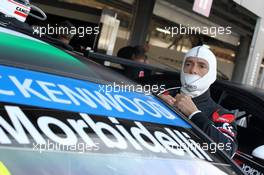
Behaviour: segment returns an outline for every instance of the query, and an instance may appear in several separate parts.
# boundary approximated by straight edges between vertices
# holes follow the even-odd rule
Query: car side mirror
[[[260,146],[256,148],[252,151],[252,155],[260,159],[264,160],[264,145]]]

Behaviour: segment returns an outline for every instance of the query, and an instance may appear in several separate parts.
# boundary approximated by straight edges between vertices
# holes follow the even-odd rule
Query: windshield
[[[202,174],[208,174],[228,175],[214,166],[200,160],[189,160],[171,159],[152,157],[142,157],[128,153],[126,154],[112,154],[108,155],[102,154],[73,154],[67,153],[45,152],[40,155],[29,151],[22,150],[2,149],[0,153],[3,157],[5,161],[5,166],[12,170],[13,174],[18,174],[22,175],[35,174],[47,174],[51,175],[64,174],[87,175],[87,174],[100,175],[112,174],[121,175],[138,175],[142,174],[147,175],[158,175],[163,174],[170,175],[181,174],[179,175],[199,174],[203,172]]]

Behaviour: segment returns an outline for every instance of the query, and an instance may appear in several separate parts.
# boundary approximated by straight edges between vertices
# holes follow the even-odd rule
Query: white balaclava
[[[216,80],[217,74],[217,64],[215,55],[206,47],[204,46],[198,46],[193,48],[189,51],[186,54],[183,61],[182,66],[180,77],[182,86],[181,89],[181,93],[191,96],[192,98],[195,97],[199,96],[208,90],[211,84]],[[184,73],[184,66],[185,62],[188,57],[194,57],[206,60],[207,61],[209,65],[209,69],[208,73],[201,77],[198,75]]]

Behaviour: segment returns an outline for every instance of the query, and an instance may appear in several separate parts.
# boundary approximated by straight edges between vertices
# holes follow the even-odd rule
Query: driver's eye
[[[201,68],[203,69],[207,67],[204,65],[200,65],[200,69]]]
[[[192,63],[187,63],[189,62],[185,63],[185,66],[190,66],[191,64]]]

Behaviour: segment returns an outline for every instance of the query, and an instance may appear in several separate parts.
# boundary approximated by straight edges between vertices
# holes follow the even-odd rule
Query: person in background
[[[70,33],[72,27],[73,29],[74,25],[69,21],[67,20],[60,23],[60,28],[64,28],[61,30],[60,29],[60,34],[58,34],[58,39],[65,44],[69,45],[70,42],[74,35]]]
[[[188,52],[186,54],[184,58],[180,76],[181,83],[181,87],[180,92],[170,92],[170,94],[164,95],[160,95],[161,98],[169,104],[177,108],[195,124],[217,143],[223,145],[224,145],[224,151],[229,154],[232,158],[237,149],[237,143],[236,139],[237,131],[235,121],[235,117],[232,113],[228,111],[218,104],[215,103],[211,97],[210,92],[210,87],[216,79],[217,73],[217,63],[215,55],[205,46],[198,46],[193,48]]]
[[[127,59],[142,63],[148,64],[148,60],[146,55],[146,51],[144,47],[138,45],[138,46],[131,47],[133,46],[127,46],[120,49],[117,54],[118,57]],[[145,76],[150,73],[148,71],[143,69],[144,68],[137,67],[133,67],[125,65],[121,65],[124,67],[125,71],[125,75],[130,78],[134,80],[145,77]]]

